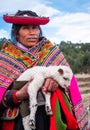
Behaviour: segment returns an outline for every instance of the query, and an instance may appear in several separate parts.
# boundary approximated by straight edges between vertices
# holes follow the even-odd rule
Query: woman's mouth
[[[34,37],[27,38],[27,41],[30,42],[34,42],[38,41],[38,38]]]

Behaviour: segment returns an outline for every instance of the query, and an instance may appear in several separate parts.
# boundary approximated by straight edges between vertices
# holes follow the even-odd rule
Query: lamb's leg
[[[35,129],[35,116],[37,109],[37,93],[40,88],[43,84],[44,80],[42,77],[41,75],[41,77],[39,76],[35,78],[34,79],[34,80],[29,84],[28,91],[30,98],[29,96],[30,102],[30,123],[29,123],[31,128],[34,129]]]
[[[36,100],[37,95],[37,91],[35,90],[34,92],[35,87],[34,89],[35,85],[35,83],[33,87],[33,84],[29,84],[31,85],[28,87],[29,97],[30,104],[29,102],[30,112],[30,119],[29,124],[32,129],[35,129],[35,116],[37,108],[37,98]]]
[[[32,130],[29,125],[29,119],[30,119],[29,115],[22,118],[22,119],[24,130]]]
[[[51,107],[50,100],[51,93],[49,92],[45,93],[44,93],[46,101],[45,106],[45,108],[47,115],[52,115],[52,111]]]

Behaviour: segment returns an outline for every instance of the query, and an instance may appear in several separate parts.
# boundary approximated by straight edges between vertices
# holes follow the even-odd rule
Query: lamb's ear
[[[58,71],[62,76],[64,72],[63,69],[60,68]]]

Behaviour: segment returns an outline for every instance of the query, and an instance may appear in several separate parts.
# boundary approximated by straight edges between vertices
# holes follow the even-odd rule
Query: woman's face
[[[38,42],[40,31],[39,26],[33,25],[22,25],[17,36],[19,42],[23,45],[27,47],[31,47],[35,46]]]

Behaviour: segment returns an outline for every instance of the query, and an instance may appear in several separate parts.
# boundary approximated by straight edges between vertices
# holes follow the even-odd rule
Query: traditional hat
[[[48,18],[50,17],[41,17],[36,14],[34,13],[36,12],[29,11],[27,11],[31,13],[28,15],[27,13],[25,14],[26,13],[22,14],[21,13],[26,11],[21,11],[19,14],[21,15],[17,15],[19,13],[14,14],[16,15],[12,15],[7,14],[3,15],[3,18],[5,22],[15,24],[26,24],[39,25],[44,25],[48,23],[50,19]]]

